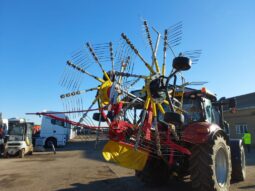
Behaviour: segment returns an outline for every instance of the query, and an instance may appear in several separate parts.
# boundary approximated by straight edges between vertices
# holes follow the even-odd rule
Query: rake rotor
[[[120,143],[130,144],[136,150],[142,149],[147,151],[156,157],[161,157],[180,154],[178,147],[171,140],[172,135],[177,142],[180,135],[175,124],[167,123],[164,120],[164,115],[170,111],[182,113],[182,99],[177,99],[175,94],[177,90],[183,92],[185,87],[189,85],[199,85],[201,84],[188,82],[182,77],[181,84],[177,85],[178,74],[190,68],[192,63],[197,63],[201,54],[201,50],[189,51],[184,52],[176,56],[172,48],[180,45],[182,38],[182,22],[179,22],[165,30],[162,39],[160,33],[155,29],[149,27],[147,21],[143,21],[143,25],[147,42],[150,48],[151,56],[151,63],[146,60],[124,32],[121,35],[121,41],[117,44],[113,44],[112,42],[100,44],[87,43],[83,48],[75,53],[67,63],[60,85],[72,91],[59,96],[66,104],[64,109],[74,111],[76,109],[83,109],[85,94],[89,92],[95,92],[94,98],[88,109],[79,116],[78,124],[93,124],[94,120],[98,121],[98,133],[103,123],[106,123],[109,127],[109,138]],[[83,79],[91,78],[97,82],[97,87],[91,88],[81,88]],[[139,95],[130,90],[141,78],[144,82],[143,86],[139,91]],[[172,54],[174,63],[170,63],[172,70],[167,76],[166,71],[168,63],[167,58],[169,49]],[[160,40],[162,40],[163,55],[162,64],[158,58],[157,53],[160,46]],[[97,103],[99,113],[93,116],[93,121],[88,112],[93,109]],[[146,72],[139,70],[140,66],[138,60],[145,66]],[[174,79],[173,85],[169,86],[170,79]],[[158,35],[154,44],[153,34]],[[179,66],[178,62],[184,62],[184,65]],[[177,148],[178,151],[174,150],[172,146]],[[162,130],[164,125],[167,130]],[[185,149],[179,149],[181,150],[188,153]],[[99,138],[99,134],[97,134],[97,141]],[[73,106],[78,104],[78,107]]]

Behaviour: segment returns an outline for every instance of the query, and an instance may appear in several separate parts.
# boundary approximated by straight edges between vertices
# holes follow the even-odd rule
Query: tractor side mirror
[[[229,101],[229,108],[236,108],[237,103],[236,105],[236,99],[234,98],[230,98]]]
[[[178,71],[185,71],[190,69],[192,64],[191,58],[190,60],[188,57],[178,56],[177,58],[176,56],[173,60],[172,66]]]
[[[182,114],[177,113],[173,112],[166,112],[164,116],[164,121],[168,123],[171,123],[181,125],[185,124],[184,123],[184,115]]]

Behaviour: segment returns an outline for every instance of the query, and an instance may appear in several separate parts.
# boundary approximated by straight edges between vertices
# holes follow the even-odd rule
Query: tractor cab
[[[186,125],[189,124],[197,122],[207,122],[211,124],[216,124],[219,126],[228,134],[228,123],[224,120],[223,113],[223,107],[229,108],[232,112],[236,106],[236,103],[234,99],[228,99],[222,98],[218,100],[217,101],[216,95],[211,92],[205,88],[204,87],[200,90],[193,90],[182,93],[184,94],[180,94],[176,97],[180,100],[183,99],[182,108]]]
[[[9,120],[8,138],[7,142],[4,155],[7,157],[8,156],[14,156],[18,155],[21,158],[23,158],[25,154],[32,154],[33,150],[32,139],[32,130],[33,124],[29,123],[28,123],[23,119],[19,119],[13,118]]]
[[[216,95],[212,93],[204,88],[200,89],[202,90],[196,90],[190,91],[183,93],[183,97],[182,110],[184,115],[185,123],[186,124],[188,124],[196,122],[202,122],[215,123],[219,125],[219,112],[213,105],[213,104],[216,100]],[[181,96],[177,98],[181,99]]]

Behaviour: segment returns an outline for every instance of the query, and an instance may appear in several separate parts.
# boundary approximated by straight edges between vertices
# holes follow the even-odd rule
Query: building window
[[[243,134],[248,130],[247,125],[248,124],[237,124],[236,126],[235,124],[236,134]]]

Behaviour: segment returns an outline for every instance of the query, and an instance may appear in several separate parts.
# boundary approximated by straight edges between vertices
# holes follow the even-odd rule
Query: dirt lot
[[[16,158],[6,159],[0,159],[0,191],[11,191],[15,190],[20,191],[24,190],[43,191],[49,190],[60,191],[72,191],[76,190],[95,191],[130,191],[134,190],[151,191],[175,191],[192,190],[190,186],[190,182],[176,182],[171,181],[167,186],[160,188],[151,188],[147,187],[137,180],[134,175],[134,171],[116,166],[116,165],[104,162],[100,151],[105,141],[101,141],[96,150],[94,149],[95,141],[84,141],[83,137],[82,140],[77,140],[71,143],[65,148],[60,149],[55,156],[52,152],[46,152],[36,153],[32,156],[28,156],[23,159]],[[248,154],[247,161],[247,180],[244,182],[231,184],[231,191],[251,190],[255,190],[255,150],[250,154]]]

